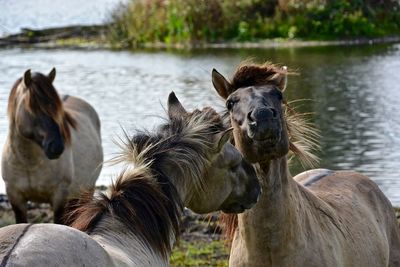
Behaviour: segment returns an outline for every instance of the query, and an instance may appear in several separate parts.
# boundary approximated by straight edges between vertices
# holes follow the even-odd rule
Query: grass
[[[208,241],[199,241],[193,242],[181,241],[175,248],[171,257],[170,264],[174,267],[204,266],[227,267],[229,254],[228,248],[224,245],[223,241],[215,240],[217,241],[206,242]]]
[[[118,47],[139,47],[145,43],[188,44],[234,41],[257,41],[278,38],[288,39],[297,38],[313,40],[327,40],[353,38],[378,37],[393,35],[400,35],[400,3],[387,0],[383,1],[386,5],[373,3],[373,1],[361,0],[355,1],[341,0],[335,1],[309,0],[275,1],[249,0],[240,0],[236,1],[224,0],[131,0],[127,5],[122,6],[113,13],[109,37],[110,42]]]

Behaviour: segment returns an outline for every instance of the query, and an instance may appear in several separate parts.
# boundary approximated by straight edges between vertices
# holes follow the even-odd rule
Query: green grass
[[[223,241],[210,241],[212,242],[200,241],[192,242],[190,243],[186,241],[181,241],[178,246],[176,246],[171,257],[170,263],[172,267],[207,266],[223,267],[228,266],[228,255],[229,255],[227,247],[224,245]]]

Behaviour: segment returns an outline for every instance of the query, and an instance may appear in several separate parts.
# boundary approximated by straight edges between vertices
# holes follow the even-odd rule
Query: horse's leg
[[[54,194],[53,198],[53,202],[52,204],[54,212],[54,223],[60,224],[64,224],[64,220],[63,215],[64,217],[65,206],[67,202],[68,193],[68,189],[64,188],[66,187],[62,187],[57,189],[59,190]]]
[[[8,198],[13,210],[15,217],[16,224],[17,223],[27,223],[27,204],[25,199],[19,194],[10,192],[10,190],[7,190],[7,192]]]

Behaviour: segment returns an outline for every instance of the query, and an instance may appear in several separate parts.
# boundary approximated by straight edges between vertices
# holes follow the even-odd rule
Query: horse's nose
[[[62,153],[64,149],[64,145],[63,142],[52,140],[54,141],[49,141],[46,148],[45,149],[46,154],[49,159],[55,159],[59,157]]]
[[[248,113],[247,118],[248,119],[247,130],[248,136],[252,139],[260,140],[269,139],[277,137],[277,131],[279,127],[277,118],[278,116],[277,112],[274,108],[265,107],[259,108],[252,111]]]
[[[248,113],[247,117],[250,123],[255,122],[266,121],[264,120],[274,119],[277,117],[277,113],[275,109],[273,108],[269,108],[265,107],[263,108],[259,108],[255,109]]]

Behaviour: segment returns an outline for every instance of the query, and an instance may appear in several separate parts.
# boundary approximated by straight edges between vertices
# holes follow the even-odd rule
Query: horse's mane
[[[284,101],[283,105],[284,115],[289,136],[290,150],[293,154],[299,157],[299,159],[304,166],[314,166],[318,163],[319,159],[313,152],[319,148],[319,131],[307,120],[307,114],[298,113],[290,104],[298,101],[299,100],[291,102]],[[295,73],[274,64],[267,62],[263,64],[257,64],[245,62],[240,65],[233,76],[231,84],[232,86],[232,92],[244,87],[252,86],[273,85],[278,86],[283,92],[285,80],[283,77],[286,75],[295,74]]]
[[[284,117],[286,124],[289,137],[289,148],[292,153],[298,157],[303,166],[313,167],[318,163],[319,159],[313,152],[319,149],[319,134],[318,130],[314,128],[313,124],[308,121],[308,114],[298,113],[290,104],[298,101],[289,102],[285,101],[283,103]],[[284,76],[296,73],[288,70],[277,65],[267,62],[263,64],[257,64],[245,62],[238,67],[231,81],[232,92],[244,87],[268,85],[274,85],[278,87],[284,92],[286,82]],[[223,231],[228,241],[232,241],[238,223],[236,214],[221,214],[220,221],[223,226]],[[228,115],[224,115],[226,118]]]
[[[205,186],[203,179],[204,171],[209,163],[208,155],[214,144],[210,135],[222,130],[222,120],[213,109],[205,109],[201,111],[196,111],[185,117],[170,119],[163,125],[157,128],[156,132],[140,132],[130,139],[125,133],[125,138],[120,144],[122,148],[121,154],[116,158],[116,162],[126,163],[129,167],[120,174],[113,185],[109,189],[108,194],[101,193],[94,196],[88,192],[75,202],[66,218],[67,223],[73,227],[89,233],[96,230],[103,216],[109,215],[123,223],[130,232],[140,237],[149,243],[152,249],[159,251],[166,257],[171,250],[171,238],[179,238],[180,217],[183,205],[176,189],[165,172],[166,168],[180,168],[181,175],[179,183],[185,185],[190,177],[198,190],[203,190]]]
[[[66,143],[70,143],[71,135],[69,126],[76,128],[76,122],[72,116],[68,112],[64,110],[62,102],[56,90],[48,77],[40,73],[32,73],[32,82],[26,89],[26,96],[24,99],[24,108],[32,114],[43,114],[50,117],[59,125],[61,133]],[[23,80],[21,77],[14,84],[11,91],[8,102],[8,112],[10,120],[14,121],[17,101],[17,89]]]

